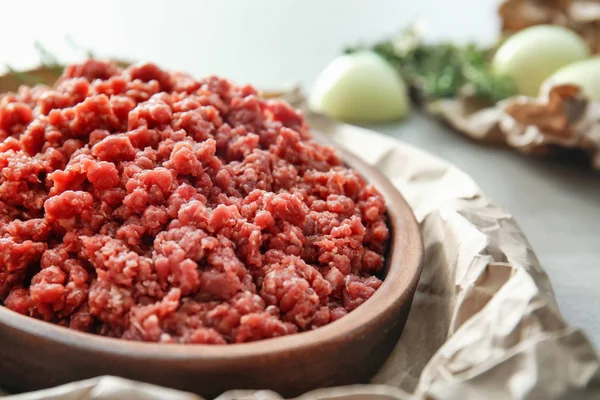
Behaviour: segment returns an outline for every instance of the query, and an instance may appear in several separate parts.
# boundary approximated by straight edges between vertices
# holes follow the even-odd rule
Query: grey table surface
[[[264,88],[277,88],[298,82],[308,88],[319,72],[346,45],[392,33],[420,17],[428,39],[473,40],[486,43],[495,39],[499,24],[495,14],[497,0],[323,0],[230,0],[226,1],[192,0],[108,0],[90,10],[90,3],[74,0],[46,1],[22,0],[3,5],[4,20],[0,27],[0,65],[8,63],[17,68],[33,66],[38,59],[33,44],[37,39],[63,60],[74,60],[81,56],[66,43],[64,35],[69,35],[83,47],[101,56],[154,61],[165,67],[188,71],[197,76],[214,73]],[[557,162],[551,163],[507,151],[482,147],[417,114],[406,121],[373,128],[431,152],[451,162],[472,176],[488,196],[514,215],[531,242],[553,283],[561,310],[569,322],[584,329],[596,345],[600,346],[600,247],[600,174]],[[23,30],[24,14],[29,25]]]

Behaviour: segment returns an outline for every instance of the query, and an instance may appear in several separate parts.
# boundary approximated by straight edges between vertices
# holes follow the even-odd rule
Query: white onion
[[[520,94],[528,96],[537,96],[542,82],[563,66],[588,58],[590,53],[589,48],[586,43],[578,34],[564,27],[549,25],[538,25],[523,30],[515,34],[506,40],[497,51],[492,62],[492,68],[495,74],[507,75],[514,79]]]
[[[574,63],[560,69],[547,80],[543,86],[544,88],[552,86],[556,84],[573,84],[579,86],[582,90],[583,93],[593,100],[600,102],[600,58],[592,58],[590,59]]]
[[[312,110],[336,119],[354,122],[380,122],[401,119],[409,113],[410,105],[406,85],[398,74],[383,58],[372,52],[365,51],[341,56],[332,61],[318,77],[313,87],[309,101],[309,105]]]

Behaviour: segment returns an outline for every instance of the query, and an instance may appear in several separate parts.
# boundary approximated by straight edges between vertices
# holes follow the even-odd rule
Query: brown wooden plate
[[[339,153],[346,164],[359,172],[383,194],[387,202],[387,212],[390,231],[390,242],[383,272],[383,284],[370,299],[343,318],[316,330],[251,343],[220,345],[162,344],[127,341],[79,332],[24,316],[0,306],[0,387],[17,392],[35,390],[102,375],[113,375],[198,393],[210,398],[230,389],[270,389],[286,396],[292,396],[317,388],[368,382],[392,351],[404,327],[420,275],[423,256],[423,246],[418,224],[409,205],[389,181],[378,170],[346,151],[339,149]]]

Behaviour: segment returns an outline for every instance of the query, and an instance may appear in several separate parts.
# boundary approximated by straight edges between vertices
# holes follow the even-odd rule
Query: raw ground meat
[[[0,98],[0,304],[20,313],[77,330],[132,340],[216,344],[253,341],[317,328],[342,317],[368,299],[382,283],[375,275],[381,270],[388,235],[383,197],[354,170],[344,167],[333,149],[314,142],[301,113],[280,101],[265,101],[252,86],[237,86],[215,76],[197,80],[185,74],[165,72],[149,62],[121,69],[111,63],[92,60],[67,67],[55,87],[23,87]]]

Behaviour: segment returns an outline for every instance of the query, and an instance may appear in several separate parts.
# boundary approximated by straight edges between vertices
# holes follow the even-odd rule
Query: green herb
[[[415,31],[411,29],[392,39],[381,41],[369,46],[359,46],[346,49],[345,53],[350,53],[363,50],[371,50],[381,55],[408,81],[420,87],[426,98],[431,100],[456,97],[461,89],[468,87],[473,91],[473,95],[481,99],[495,103],[516,94],[516,86],[509,77],[494,75],[491,71],[490,66],[491,52],[487,49],[471,44],[460,46],[451,43],[425,44]]]
[[[39,42],[37,41],[33,43],[39,55],[41,65],[50,68],[54,72],[60,75],[64,69],[64,65],[58,61],[58,59]]]
[[[21,84],[32,86],[39,84],[44,83],[44,78],[35,74],[27,72],[20,71],[15,69],[8,65],[6,65],[8,72]]]
[[[59,61],[55,55],[51,52],[40,42],[34,42],[34,46],[39,56],[40,64],[45,67],[49,68],[55,75],[60,76],[62,73],[65,65]],[[13,76],[21,84],[32,86],[47,82],[47,79],[34,73],[21,71],[14,69],[10,65],[6,65],[9,74]],[[94,54],[89,50],[87,50],[78,45],[69,35],[65,39],[72,48],[85,54],[89,58],[94,58]]]
[[[70,45],[73,50],[78,51],[86,55],[89,59],[95,59],[95,55],[92,50],[86,49],[81,46],[69,35],[68,34],[65,38],[65,39],[69,45]]]

